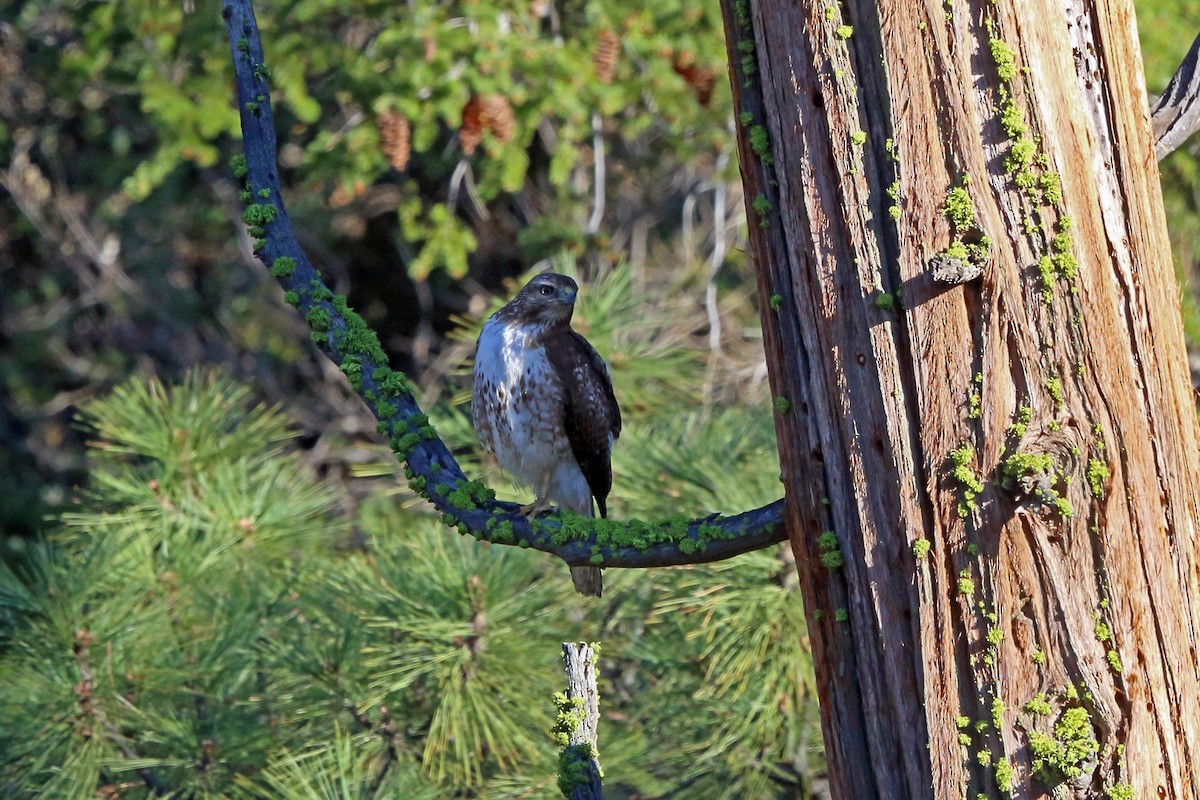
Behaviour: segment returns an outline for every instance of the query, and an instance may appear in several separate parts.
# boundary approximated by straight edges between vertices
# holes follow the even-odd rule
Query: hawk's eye
[[[543,285],[539,287],[539,292],[543,295],[548,295],[553,294],[554,291],[553,288],[547,285]]]

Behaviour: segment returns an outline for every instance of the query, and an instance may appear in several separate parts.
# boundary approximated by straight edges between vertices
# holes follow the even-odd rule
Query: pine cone
[[[698,66],[695,62],[695,57],[689,53],[675,53],[672,62],[672,69],[683,78],[686,83],[693,88],[700,106],[707,107],[711,101],[715,85],[716,72],[711,68]]]
[[[610,30],[600,32],[593,54],[593,64],[598,79],[605,84],[611,83],[614,76],[618,57],[620,53],[620,40],[616,33]]]
[[[515,115],[506,98],[500,95],[493,95],[485,98],[483,102],[483,117],[484,127],[492,133],[499,142],[503,143],[508,141],[513,137],[515,130]]]
[[[482,140],[483,127],[483,102],[478,96],[472,96],[462,110],[462,121],[459,133],[460,144],[464,153],[468,155],[473,154]]]
[[[398,171],[403,171],[406,167],[410,156],[411,140],[411,131],[409,122],[404,116],[394,111],[389,111],[379,115],[376,122],[379,134],[381,150],[391,165]]]
[[[482,141],[483,131],[489,131],[501,144],[508,141],[514,136],[516,124],[515,115],[507,99],[500,95],[491,95],[483,97],[474,95],[464,107],[462,114],[462,123],[459,133],[460,143],[465,154],[472,155]]]

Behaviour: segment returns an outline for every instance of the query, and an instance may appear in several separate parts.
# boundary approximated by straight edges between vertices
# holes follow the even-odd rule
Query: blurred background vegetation
[[[589,606],[572,595],[564,567],[534,554],[452,540],[405,489],[367,414],[250,253],[228,158],[240,149],[228,47],[217,8],[191,0],[31,1],[0,7],[0,526],[0,796],[16,797],[146,796],[157,784],[193,797],[553,797],[550,694],[560,686],[557,642],[578,637],[604,641],[602,755],[614,797],[812,797],[823,791],[819,728],[799,608],[784,549],[758,553],[713,567],[610,574],[604,603]],[[473,332],[521,276],[550,262],[584,284],[576,323],[610,360],[628,425],[615,453],[614,516],[743,511],[779,493],[717,4],[692,0],[357,2],[298,0],[257,5],[274,92],[287,206],[312,260],[378,331],[396,366],[413,376],[440,431],[468,467],[509,498],[528,498],[478,455],[464,405]],[[1197,277],[1200,266],[1200,150],[1194,142],[1163,162],[1163,181],[1192,352],[1200,350]],[[1160,91],[1200,28],[1193,0],[1138,1],[1149,90]]]

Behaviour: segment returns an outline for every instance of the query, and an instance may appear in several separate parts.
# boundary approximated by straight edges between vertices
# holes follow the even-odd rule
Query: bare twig
[[[276,162],[276,138],[262,45],[250,0],[224,0],[223,16],[227,25],[233,57],[245,155],[235,163],[235,174],[245,181],[242,197],[248,205],[243,217],[256,239],[255,254],[269,266],[285,292],[285,298],[297,308],[313,330],[313,342],[342,371],[379,422],[378,428],[404,463],[411,486],[440,510],[447,525],[493,543],[520,545],[551,553],[573,566],[646,567],[711,562],[783,541],[782,500],[732,517],[713,516],[687,521],[682,518],[657,522],[594,520],[555,514],[532,522],[519,513],[516,503],[498,502],[483,484],[469,480],[417,404],[405,376],[390,369],[377,337],[359,316],[329,290],[301,248],[284,207]]]
[[[490,213],[480,197],[474,179],[469,159],[463,158],[458,163],[450,178],[447,206],[453,214],[458,208],[460,191],[464,191],[470,203],[470,207],[478,220],[486,220],[490,219]]]
[[[392,767],[398,762],[403,743],[398,726],[392,718],[386,706],[379,706],[380,722],[374,723],[358,705],[348,700],[344,700],[344,705],[357,724],[364,730],[376,735],[385,744],[385,752],[376,765],[370,788],[372,794],[377,793]]]
[[[598,111],[592,114],[593,142],[593,165],[594,169],[593,182],[593,209],[587,224],[586,231],[590,236],[598,232],[605,212],[606,198],[606,178],[605,145],[603,135],[603,121]]]
[[[67,265],[77,277],[81,289],[80,296],[73,305],[81,307],[105,302],[117,293],[133,296],[137,290],[137,285],[122,268],[119,261],[119,245],[116,237],[106,230],[96,233],[87,226],[79,211],[81,201],[72,195],[63,183],[47,177],[30,156],[35,137],[27,130],[15,131],[10,163],[0,170],[0,188],[9,194],[18,210],[39,233],[38,241],[53,247],[55,255]],[[38,324],[45,325],[44,309],[38,309]],[[64,311],[71,305],[64,303],[59,305]]]
[[[119,750],[124,758],[134,762],[144,760],[133,747],[131,740],[122,733],[118,727],[109,721],[103,707],[94,701],[95,674],[91,666],[90,648],[94,641],[94,635],[89,631],[80,629],[74,633],[74,654],[81,681],[75,686],[75,693],[79,703],[81,715],[95,724],[109,741]],[[149,767],[141,767],[135,770],[153,796],[163,796],[169,793],[168,788]]]
[[[1200,128],[1200,36],[1198,36],[1163,94],[1151,108],[1151,121],[1155,139],[1156,156],[1160,161],[1180,146]]]
[[[709,326],[708,337],[710,350],[704,384],[704,409],[706,416],[710,411],[716,380],[718,360],[724,357],[722,346],[722,326],[718,302],[717,282],[727,254],[727,183],[720,178],[729,159],[728,152],[722,152],[718,158],[714,173],[719,178],[713,182],[713,246],[709,260],[709,271],[705,294],[705,305]]]
[[[722,330],[717,300],[717,280],[724,264],[727,251],[727,229],[726,222],[727,186],[724,180],[719,179],[714,182],[713,211],[713,247],[709,262],[709,277],[706,289],[705,305],[709,320],[709,348],[713,355],[720,355]],[[718,177],[722,174],[729,158],[728,152],[723,152],[718,156],[715,172]]]
[[[596,675],[596,661],[598,654],[598,644],[577,642],[562,644],[568,682],[567,691],[555,696],[557,715],[553,733],[561,748],[559,770],[559,788],[569,800],[602,800],[602,774],[599,763],[597,744],[597,731],[599,716],[599,699]]]

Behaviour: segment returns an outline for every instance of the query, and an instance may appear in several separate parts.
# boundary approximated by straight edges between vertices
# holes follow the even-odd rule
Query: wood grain
[[[1055,736],[1054,723],[1067,708],[1085,707],[1099,750],[1076,781],[1085,797],[1126,782],[1138,797],[1200,797],[1200,774],[1191,769],[1200,719],[1197,656],[1197,428],[1130,2],[941,2],[886,0],[833,5],[760,0],[748,6],[724,1],[733,87],[743,125],[739,137],[746,197],[766,197],[772,211],[752,230],[772,391],[789,401],[777,419],[788,523],[813,641],[834,796],[849,798],[999,796],[996,763],[1013,766],[1013,797],[1047,797],[1047,775],[1034,781],[1030,730]],[[934,281],[930,261],[957,237],[943,209],[954,186],[968,189],[976,217],[970,237],[988,236],[992,247],[981,279],[953,286]],[[1042,482],[1071,505],[1069,516],[1003,471],[1015,453],[1049,457],[1054,469]],[[1037,148],[1031,175],[1058,174],[1062,197],[1056,201],[1018,187],[1007,163],[1021,137]],[[1043,284],[1037,266],[1068,221],[1077,274]],[[983,489],[961,516],[963,494],[949,455],[963,445]],[[818,535],[834,530],[846,564],[833,572],[821,565]],[[1009,81],[998,75],[993,39],[1010,48],[1017,71]],[[1008,96],[1028,132],[1013,137],[999,122]],[[1054,710],[1043,718],[1020,709],[1043,692]],[[771,146],[766,160],[750,137],[754,125],[764,126]],[[1097,498],[1088,480],[1096,462],[1108,471]],[[876,298],[900,291],[902,311],[880,307]],[[888,214],[892,183],[898,182],[899,220]],[[969,718],[969,746],[960,746],[959,716]],[[927,559],[913,555],[918,538],[932,545]],[[1015,433],[1024,406],[1030,422]]]

